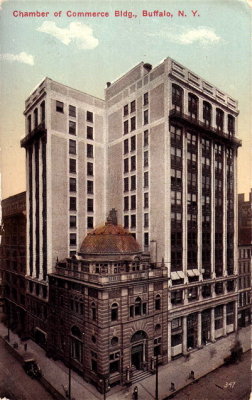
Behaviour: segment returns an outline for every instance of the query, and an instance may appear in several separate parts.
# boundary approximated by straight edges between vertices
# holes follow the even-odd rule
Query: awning
[[[175,272],[171,272],[171,279],[174,280],[184,279],[184,275],[183,271],[177,271]]]
[[[197,276],[201,275],[200,274],[198,269],[190,269],[192,270],[187,270],[187,275],[190,277]]]

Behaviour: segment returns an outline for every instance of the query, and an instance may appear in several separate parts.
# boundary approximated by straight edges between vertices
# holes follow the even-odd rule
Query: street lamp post
[[[6,302],[7,316],[7,339],[9,343],[10,340],[10,315],[9,304],[10,303]]]
[[[155,396],[155,400],[158,400],[158,355],[156,355],[156,385]]]
[[[69,335],[69,370],[68,379],[69,377],[68,386],[68,398],[71,400],[71,339]]]

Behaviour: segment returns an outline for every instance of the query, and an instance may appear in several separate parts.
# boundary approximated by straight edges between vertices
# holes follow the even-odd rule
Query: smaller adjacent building
[[[72,368],[77,369],[86,380],[93,383],[103,392],[105,387],[104,382],[114,385],[118,383],[125,384],[140,370],[152,371],[154,367],[154,357],[158,355],[158,362],[164,364],[168,362],[167,351],[167,307],[168,303],[167,288],[167,268],[163,265],[156,266],[150,263],[149,256],[141,252],[139,245],[129,232],[117,224],[115,212],[111,213],[105,225],[87,234],[81,246],[78,255],[58,262],[56,266],[56,272],[49,275],[49,304],[48,347],[48,354],[61,359],[66,363],[71,363]]]
[[[26,267],[26,193],[23,192],[5,199],[1,201],[2,209],[1,236],[0,257],[0,275],[1,295],[3,302],[3,311],[2,318],[14,332],[24,335],[26,331],[26,283],[25,279]]]
[[[238,236],[239,258],[239,276],[238,280],[239,292],[238,315],[238,326],[243,327],[248,326],[251,322],[251,277],[252,255],[252,188],[249,194],[249,200],[245,202],[245,194],[238,194]]]

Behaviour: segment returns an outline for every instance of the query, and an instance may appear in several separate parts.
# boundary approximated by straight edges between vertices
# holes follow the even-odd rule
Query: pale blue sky
[[[0,61],[1,83],[1,109],[0,118],[2,165],[2,196],[6,197],[25,189],[24,150],[19,148],[19,141],[24,133],[24,101],[35,86],[46,76],[70,86],[102,98],[106,81],[112,81],[141,61],[156,65],[163,59],[169,56],[183,64],[239,101],[240,116],[239,121],[239,136],[243,141],[243,147],[239,152],[238,188],[240,192],[248,192],[251,185],[251,138],[251,81],[251,12],[250,1],[224,0],[150,1],[77,1],[1,1],[0,18],[1,56]],[[75,18],[66,16],[67,10],[76,11],[108,11],[111,16],[107,18]],[[13,10],[22,11],[50,11],[48,18],[22,18],[13,16]],[[165,10],[173,14],[173,18],[167,17],[141,17],[141,10]],[[114,10],[131,11],[136,14],[137,18],[114,17]],[[184,10],[188,17],[177,17],[178,10]],[[191,10],[198,10],[199,16],[193,17]],[[61,17],[53,16],[56,11],[62,11]]]

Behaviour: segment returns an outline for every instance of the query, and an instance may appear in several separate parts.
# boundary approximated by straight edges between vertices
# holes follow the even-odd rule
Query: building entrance
[[[131,363],[133,367],[134,365],[136,369],[141,369],[142,364],[143,360],[143,344],[141,344],[132,347],[131,358]]]
[[[146,361],[146,348],[147,334],[143,331],[138,331],[132,336],[131,341],[132,345],[131,350],[131,364],[133,368],[133,366],[138,370],[143,368],[143,365]]]

